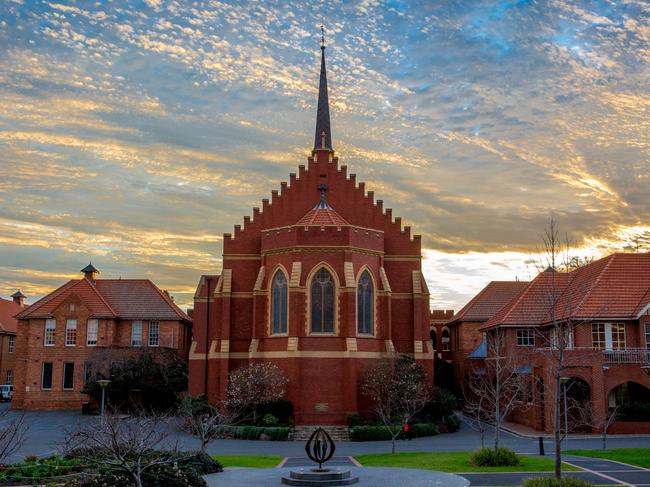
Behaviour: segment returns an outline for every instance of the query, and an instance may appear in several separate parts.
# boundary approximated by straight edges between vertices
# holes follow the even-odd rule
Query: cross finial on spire
[[[320,27],[321,29],[321,49],[324,50],[325,48],[324,28],[324,26],[322,23]]]
[[[321,209],[328,209],[329,205],[327,201],[326,193],[328,189],[328,185],[324,183],[320,183],[322,184],[319,184],[318,189],[320,192],[320,200],[316,208]]]

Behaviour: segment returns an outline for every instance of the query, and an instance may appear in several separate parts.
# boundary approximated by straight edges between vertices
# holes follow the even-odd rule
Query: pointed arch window
[[[357,288],[357,318],[358,334],[363,334],[372,335],[374,326],[373,306],[374,304],[374,294],[373,283],[369,272],[366,269],[360,276]]]
[[[272,283],[272,300],[271,304],[272,328],[272,333],[275,334],[287,333],[287,319],[288,293],[287,280],[285,275],[282,271],[278,271],[274,276]]]
[[[311,331],[314,333],[334,333],[334,301],[335,297],[333,277],[327,269],[322,268],[317,271],[312,279],[311,286]]]

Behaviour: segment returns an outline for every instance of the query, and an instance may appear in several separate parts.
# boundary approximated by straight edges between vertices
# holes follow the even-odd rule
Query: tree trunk
[[[606,444],[606,440],[607,436],[606,429],[602,435],[602,449],[605,450],[607,449]]]
[[[558,371],[556,378],[556,387],[555,410],[555,425],[554,429],[555,449],[555,476],[559,481],[562,477],[561,464],[562,466],[561,451],[561,405],[562,403],[560,373]]]
[[[395,436],[392,436],[392,443],[391,450],[391,454],[395,454]]]
[[[201,453],[205,454],[206,452],[208,443],[209,443],[207,439],[203,438],[202,437],[201,444],[201,450],[200,448]]]

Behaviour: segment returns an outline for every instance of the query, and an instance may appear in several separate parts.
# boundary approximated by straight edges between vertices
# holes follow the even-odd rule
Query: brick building
[[[18,314],[16,354],[20,359],[15,365],[13,408],[34,410],[45,409],[78,409],[89,397],[81,392],[85,382],[94,371],[93,366],[108,352],[122,351],[128,353],[147,347],[172,350],[184,358],[188,352],[191,334],[191,319],[176,306],[168,294],[146,279],[97,279],[97,270],[91,264],[82,270],[84,278],[69,281]]]
[[[289,380],[287,398],[294,403],[296,425],[328,425],[345,424],[347,415],[364,410],[364,400],[360,393],[360,375],[367,365],[394,351],[412,354],[433,375],[433,364],[429,333],[429,294],[421,269],[421,240],[386,208],[341,164],[332,147],[324,51],[323,45],[315,139],[311,157],[268,200],[230,234],[224,234],[222,274],[202,276],[195,295],[193,340],[190,355],[190,395],[206,393],[211,401],[225,399],[228,373],[251,361],[272,361],[283,369]]]
[[[25,297],[19,290],[12,295],[10,300],[0,298],[0,382],[4,384],[13,384],[14,375],[15,352],[17,321],[15,317],[23,310]]]
[[[480,328],[487,333],[503,332],[505,353],[517,355],[521,373],[530,375],[531,391],[511,419],[532,428],[549,432],[553,429],[554,398],[557,392],[554,377],[559,349],[564,349],[561,394],[566,394],[573,404],[590,405],[592,417],[603,419],[617,405],[621,417],[608,431],[617,433],[650,432],[650,375],[650,253],[621,253],[608,256],[571,272],[559,272],[549,269],[541,273]],[[599,430],[598,426],[581,424],[582,429]],[[578,424],[577,418],[569,418],[569,424]]]

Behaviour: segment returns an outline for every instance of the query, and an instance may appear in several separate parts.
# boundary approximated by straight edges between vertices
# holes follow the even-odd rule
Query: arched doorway
[[[617,414],[617,419],[621,421],[648,421],[650,418],[650,389],[636,382],[629,381],[619,385],[610,392],[608,399],[608,404],[610,408],[618,407]]]
[[[430,337],[432,346],[432,350],[437,350],[437,337],[436,330],[432,328],[431,330],[430,328]]]
[[[448,328],[446,327],[445,326],[442,330],[441,337],[441,350],[444,351],[450,351],[451,349],[450,333]]]
[[[577,432],[591,432],[593,426],[590,424],[591,410],[591,392],[589,384],[584,380],[578,377],[567,377],[562,383],[561,417],[562,427],[563,431],[567,426],[570,433]]]

